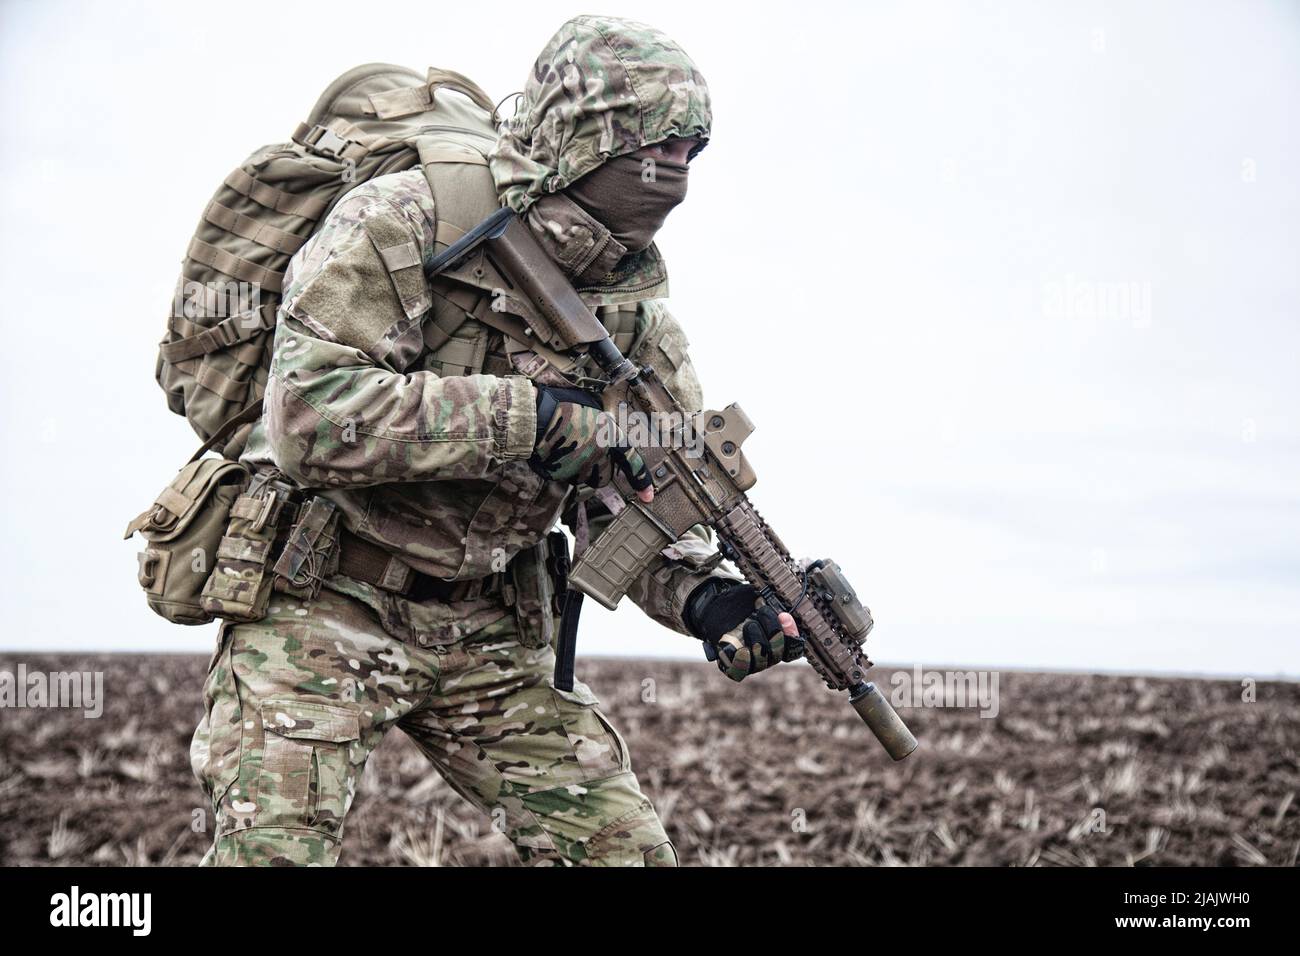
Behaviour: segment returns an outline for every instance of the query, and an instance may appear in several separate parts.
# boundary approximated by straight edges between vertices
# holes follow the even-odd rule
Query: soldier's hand
[[[628,445],[595,396],[582,389],[538,385],[537,390],[537,437],[530,465],[545,477],[577,486],[601,487],[612,480],[614,467],[620,468],[643,502],[649,503],[653,497],[652,480],[641,455]]]
[[[785,661],[793,661],[804,655],[804,642],[791,615],[784,612],[779,613],[759,601],[757,592],[751,585],[737,583],[727,578],[715,577],[707,580],[693,592],[687,602],[684,622],[689,630],[703,641],[707,660],[715,661],[726,676],[736,681]]]

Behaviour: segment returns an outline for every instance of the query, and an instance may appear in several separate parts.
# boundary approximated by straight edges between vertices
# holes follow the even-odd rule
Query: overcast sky
[[[746,448],[760,478],[751,496],[796,554],[837,558],[878,620],[869,646],[877,661],[1300,677],[1300,215],[1300,6],[1293,3],[677,3],[607,3],[602,11],[652,22],[685,45],[711,84],[715,140],[693,166],[690,196],[662,233],[674,295],[711,406],[739,401],[759,428]],[[0,278],[3,282],[3,602],[0,649],[209,650],[215,626],[182,629],[151,615],[134,581],[138,543],[120,541],[125,522],[145,507],[198,443],[151,379],[178,263],[205,202],[225,174],[261,143],[284,140],[334,75],[366,60],[451,68],[472,76],[497,99],[520,88],[538,49],[575,8],[551,3],[9,3],[0,3],[0,197]],[[699,645],[651,624],[630,604],[611,615],[589,604],[579,648],[595,654],[696,655]]]

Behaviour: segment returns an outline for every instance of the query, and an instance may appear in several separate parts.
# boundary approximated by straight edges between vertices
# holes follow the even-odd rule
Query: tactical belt
[[[341,530],[339,536],[339,554],[338,573],[417,602],[432,600],[448,603],[501,595],[509,605],[512,590],[506,573],[497,573],[473,580],[449,581],[415,571],[386,549],[364,540],[348,531]]]

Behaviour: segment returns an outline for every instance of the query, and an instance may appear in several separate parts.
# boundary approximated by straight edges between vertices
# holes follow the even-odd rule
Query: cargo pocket
[[[548,678],[562,726],[586,780],[601,779],[627,770],[630,766],[625,742],[597,707],[598,700],[587,685],[575,680],[573,692],[556,689]]]
[[[352,753],[360,735],[358,707],[288,698],[262,701],[261,715],[264,738],[260,772],[257,776],[257,826],[304,826],[337,836],[353,795],[361,760]]]

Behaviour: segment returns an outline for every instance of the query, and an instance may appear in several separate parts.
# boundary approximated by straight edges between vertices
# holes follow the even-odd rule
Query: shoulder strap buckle
[[[339,161],[350,159],[356,160],[366,154],[367,149],[362,143],[344,137],[332,129],[318,124],[310,127],[300,123],[292,138],[296,143],[321,156]]]

